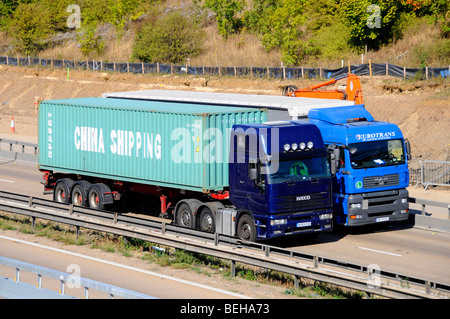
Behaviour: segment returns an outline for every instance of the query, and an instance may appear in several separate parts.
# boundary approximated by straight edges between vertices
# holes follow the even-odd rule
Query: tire
[[[87,203],[90,208],[101,210],[104,210],[105,208],[104,200],[100,187],[96,185],[92,185],[94,186],[90,187],[87,199]]]
[[[252,241],[252,242],[256,241],[256,229],[255,224],[253,220],[249,215],[245,214],[239,219],[237,231],[237,236],[242,239],[248,241]]]
[[[89,182],[84,181],[80,181],[72,188],[71,199],[72,199],[72,203],[76,206],[80,206],[84,207],[88,206],[87,203],[87,199],[88,191],[91,185]]]
[[[177,210],[177,215],[176,219],[177,225],[184,227],[191,228],[195,227],[194,226],[194,219],[192,211],[189,205],[185,203],[182,203]]]
[[[69,197],[70,191],[68,186],[65,182],[61,181],[58,181],[54,189],[53,198],[55,202],[67,204],[70,202],[70,195]]]
[[[200,215],[199,220],[198,226],[200,230],[212,233],[216,232],[215,231],[215,220],[214,215],[210,209],[211,208],[204,207],[206,208],[203,208]]]

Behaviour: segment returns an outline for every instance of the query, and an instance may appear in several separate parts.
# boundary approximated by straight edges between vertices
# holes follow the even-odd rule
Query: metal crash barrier
[[[83,299],[88,299],[90,289],[105,293],[109,298],[120,297],[128,299],[155,299],[157,298],[143,294],[89,279],[78,277],[68,273],[58,271],[32,264],[0,256],[0,265],[10,267],[15,269],[15,275],[14,280],[9,279],[4,277],[0,277],[0,297],[8,299],[71,299],[75,297],[65,294],[67,283],[77,284],[76,286],[83,289]],[[29,272],[37,275],[37,280],[35,285],[23,282],[21,282],[21,272]],[[42,283],[44,277],[48,279],[55,279],[59,281],[59,286],[55,290],[43,288]]]

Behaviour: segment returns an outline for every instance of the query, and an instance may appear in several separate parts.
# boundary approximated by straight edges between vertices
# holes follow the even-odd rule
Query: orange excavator
[[[291,85],[283,87],[283,94],[281,95],[292,97],[302,97],[315,98],[334,99],[355,101],[355,104],[363,104],[363,95],[359,77],[352,73],[348,73],[347,75],[338,78],[334,78],[322,83],[304,88],[299,89],[295,86]],[[347,84],[345,89],[328,90],[320,89],[319,88],[330,85],[337,83],[335,82],[347,78]]]

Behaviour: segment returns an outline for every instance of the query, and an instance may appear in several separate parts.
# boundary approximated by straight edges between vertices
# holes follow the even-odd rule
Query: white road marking
[[[15,183],[15,181],[3,179],[0,179],[0,182],[13,183]]]
[[[254,299],[247,296],[216,288],[197,283],[192,282],[185,280],[169,276],[160,274],[154,272],[141,269],[134,267],[121,264],[85,255],[64,250],[22,240],[0,235],[0,238],[29,245],[46,249],[53,251],[70,255],[95,261],[101,263],[103,263],[130,270],[161,278],[170,280],[190,285],[205,289],[207,289],[239,298],[246,299]]]
[[[402,255],[388,252],[384,251],[377,250],[369,248],[363,247],[357,247],[357,248],[369,251],[385,254],[394,256],[398,257],[402,257]]]

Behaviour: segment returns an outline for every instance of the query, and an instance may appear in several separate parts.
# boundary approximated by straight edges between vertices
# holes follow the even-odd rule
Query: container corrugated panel
[[[75,98],[77,99],[49,100],[40,103],[39,114],[39,164],[41,169],[81,174],[125,181],[205,192],[221,190],[228,186],[228,162],[230,130],[234,124],[261,123],[267,120],[267,113],[265,109],[234,108],[208,105],[94,98]]]

